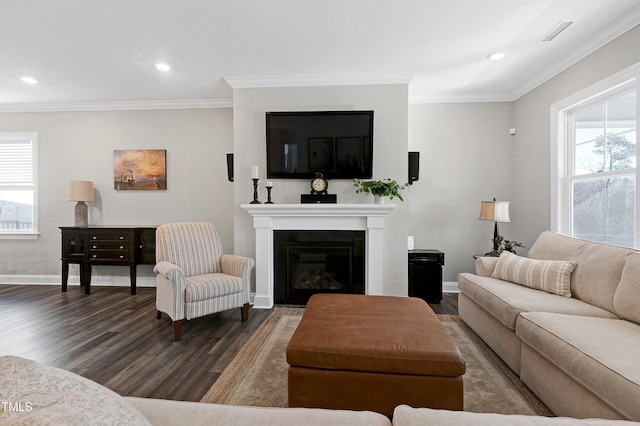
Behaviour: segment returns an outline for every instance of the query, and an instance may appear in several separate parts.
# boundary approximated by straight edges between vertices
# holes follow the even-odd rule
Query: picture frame
[[[166,150],[162,149],[144,149],[142,150],[114,150],[113,159],[114,169],[113,173],[115,190],[167,190],[166,157]]]

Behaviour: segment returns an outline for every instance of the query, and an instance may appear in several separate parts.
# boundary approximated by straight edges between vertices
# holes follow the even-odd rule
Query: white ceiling
[[[640,22],[640,1],[636,0],[219,0],[0,0],[0,110],[33,110],[87,108],[129,105],[230,106],[233,87],[269,85],[302,85],[410,81],[410,100],[418,101],[514,100]],[[550,43],[539,41],[560,20],[577,21]],[[506,58],[494,63],[485,58],[493,51],[506,51]],[[160,73],[153,64],[164,60],[174,68],[168,73]],[[27,85],[18,78],[25,75],[38,79],[38,85]]]

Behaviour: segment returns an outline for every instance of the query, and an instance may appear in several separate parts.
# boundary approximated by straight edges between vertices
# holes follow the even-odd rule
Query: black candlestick
[[[267,202],[266,200],[265,204],[274,204],[271,200],[271,193],[272,187],[270,186],[266,186],[267,192]]]
[[[258,199],[258,193],[257,189],[258,187],[258,183],[259,179],[257,178],[252,178],[253,182],[254,190],[253,197],[253,201],[249,203],[252,204],[261,204],[260,200],[259,202]]]

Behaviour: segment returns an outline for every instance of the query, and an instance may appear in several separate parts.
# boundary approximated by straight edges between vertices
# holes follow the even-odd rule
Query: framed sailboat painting
[[[166,165],[166,150],[155,149],[157,150],[114,150],[114,188],[117,190],[167,190]]]

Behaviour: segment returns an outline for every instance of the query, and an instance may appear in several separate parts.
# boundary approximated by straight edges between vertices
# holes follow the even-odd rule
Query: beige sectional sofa
[[[476,274],[464,273],[459,275],[459,312],[462,319],[519,375],[522,381],[557,415],[581,418],[594,417],[640,421],[640,253],[635,250],[580,240],[546,230],[541,234],[531,248],[526,259],[505,253],[501,258],[481,257],[476,260]]]

